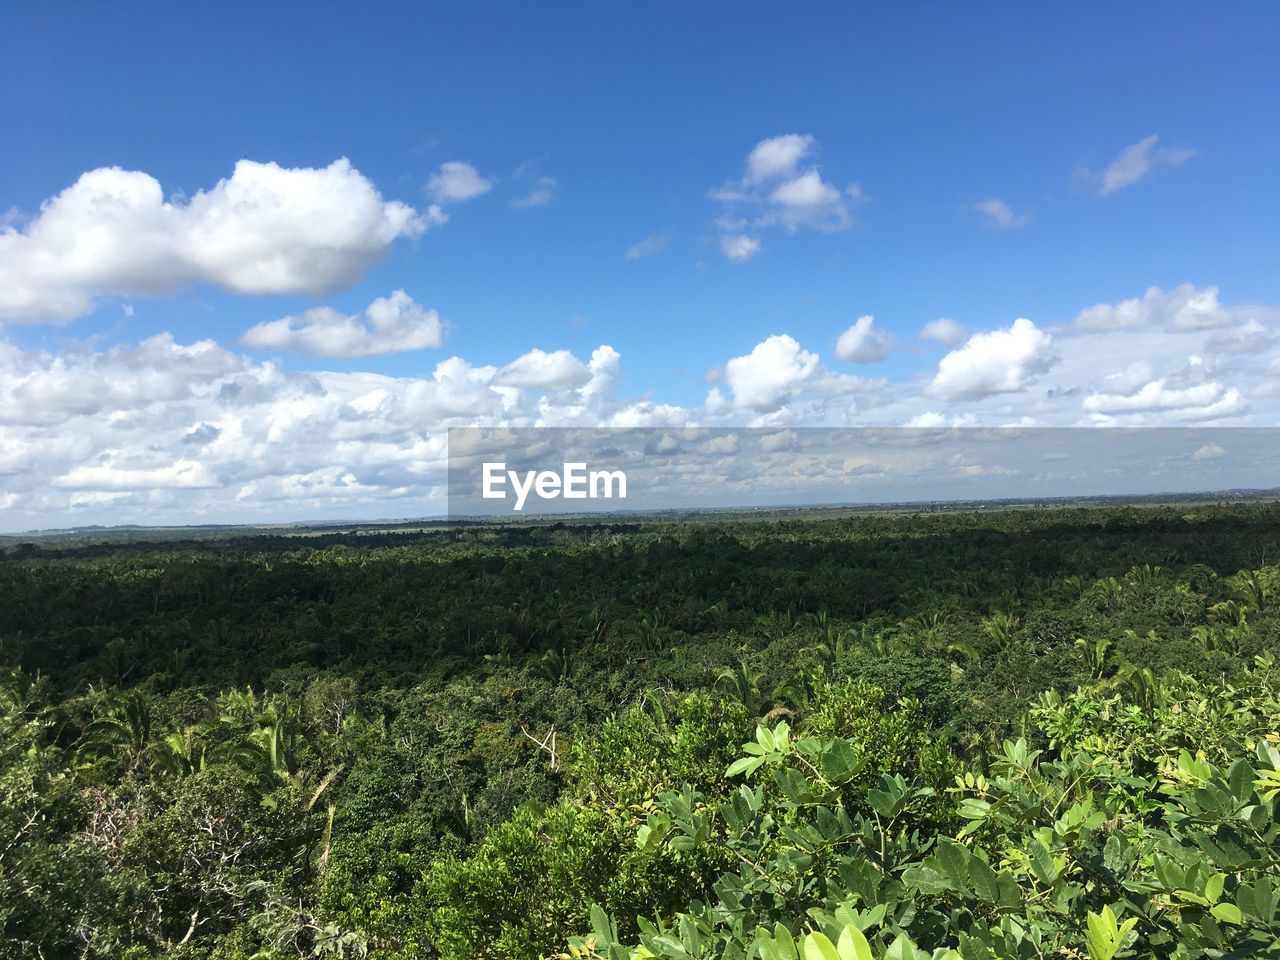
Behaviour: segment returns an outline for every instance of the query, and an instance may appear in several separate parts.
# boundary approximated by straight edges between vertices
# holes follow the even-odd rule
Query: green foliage
[[[1005,742],[984,765],[955,774],[949,785],[917,755],[901,773],[873,772],[855,742],[823,728],[823,736],[797,736],[786,723],[759,728],[727,771],[746,783],[711,795],[691,788],[664,794],[636,842],[651,855],[714,848],[730,866],[678,911],[653,915],[630,942],[598,913],[591,918],[592,933],[572,939],[567,957],[975,957],[1086,956],[1093,960],[1125,956],[1183,958],[1269,955],[1280,949],[1280,915],[1274,893],[1280,880],[1280,790],[1276,790],[1280,735],[1269,729],[1280,715],[1280,695],[1271,661],[1263,660],[1240,687],[1224,688],[1179,678],[1180,703],[1142,722],[1109,726],[1098,719],[1128,710],[1113,698],[1081,724],[1082,703],[1097,696],[1083,689],[1067,701],[1048,697],[1036,712],[1035,738],[1055,745],[1037,750],[1024,739]],[[951,829],[923,830],[914,802],[944,797],[954,817]],[[1209,722],[1222,723],[1211,751],[1194,755],[1179,745]]]
[[[258,959],[355,958],[719,957],[758,960],[1020,957],[1236,957],[1277,951],[1279,747],[1275,657],[1280,647],[1279,508],[1257,505],[861,516],[778,521],[500,526],[449,531],[141,544],[40,546],[0,555],[0,958]]]

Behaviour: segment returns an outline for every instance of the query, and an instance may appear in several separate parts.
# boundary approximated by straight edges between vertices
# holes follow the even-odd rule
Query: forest
[[[0,957],[253,960],[296,958],[670,960],[1006,960],[1280,957],[1280,504],[1226,502],[755,519],[617,520],[307,536],[269,535],[140,542],[0,542]]]

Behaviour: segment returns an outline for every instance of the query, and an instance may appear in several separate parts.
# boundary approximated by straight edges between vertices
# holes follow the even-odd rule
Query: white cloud
[[[760,251],[759,231],[779,226],[791,233],[803,228],[826,232],[845,230],[853,225],[851,208],[865,199],[859,186],[853,183],[842,189],[824,178],[816,165],[810,162],[817,143],[810,135],[787,134],[759,142],[748,155],[743,176],[711,191],[710,196],[722,204],[722,214],[716,219],[722,251],[729,259],[747,260]]]
[[[511,201],[511,206],[517,209],[530,209],[548,205],[554,200],[557,183],[555,178],[547,176],[539,176],[529,191]]]
[[[769,196],[771,207],[759,220],[760,224],[780,223],[792,232],[802,225],[821,230],[842,230],[850,224],[850,215],[844,194],[837,188],[823,179],[816,169],[811,169],[778,185]]]
[[[803,350],[795,339],[787,335],[772,335],[757,345],[750,354],[730,359],[725,365],[725,379],[733,395],[734,406],[765,412],[777,409],[819,371],[820,357],[816,354]]]
[[[384,255],[397,237],[418,235],[432,222],[438,222],[438,210],[420,214],[399,201],[388,201],[344,158],[325,168],[283,168],[273,163],[238,162],[231,177],[187,199],[165,199],[160,183],[146,173],[113,167],[86,172],[70,187],[43,204],[40,214],[22,230],[0,229],[0,321],[63,321],[91,312],[99,297],[166,294],[200,281],[243,294],[326,294],[349,286]]]
[[[350,358],[439,347],[442,341],[440,318],[436,311],[424,309],[402,290],[396,290],[390,296],[376,299],[364,310],[367,323],[358,315],[345,315],[329,307],[314,308],[297,315],[259,324],[249,329],[240,339],[245,346],[260,349],[298,351],[315,356]]]
[[[927,411],[916,416],[907,421],[904,425],[909,428],[916,428],[939,429],[949,427],[949,422],[943,414],[933,411]]]
[[[661,253],[669,244],[670,238],[666,231],[652,232],[641,240],[632,245],[626,252],[625,256],[629,261]]]
[[[675,405],[615,397],[621,358],[610,346],[599,346],[586,364],[565,351],[530,351],[506,366],[473,366],[457,356],[442,361],[425,377],[393,377],[364,372],[291,372],[232,353],[207,340],[184,346],[163,334],[133,346],[100,351],[82,349],[61,355],[23,350],[0,340],[0,485],[9,513],[0,522],[0,529],[90,522],[94,519],[197,522],[202,517],[350,516],[355,507],[375,515],[431,513],[428,497],[444,480],[445,428],[452,425],[607,425],[686,424],[693,414]],[[412,508],[385,505],[411,495]]]
[[[951,318],[943,317],[929,322],[922,329],[919,335],[921,339],[933,340],[948,346],[953,346],[963,341],[966,335],[966,331],[964,326]]]
[[[494,378],[494,383],[502,386],[527,387],[550,389],[564,389],[584,385],[591,377],[591,370],[567,350],[545,352],[539,349],[533,349],[501,369]]]
[[[1216,459],[1225,455],[1227,450],[1219,444],[1215,443],[1200,446],[1193,454],[1193,459],[1197,461],[1203,461]]]
[[[492,182],[484,177],[470,164],[460,161],[448,161],[441,164],[439,170],[428,179],[426,186],[428,194],[438,203],[444,204],[469,200],[483,195],[491,190]]]
[[[752,150],[747,159],[745,180],[749,183],[756,183],[793,173],[798,165],[815,147],[815,139],[810,135],[786,134],[761,141]]]
[[[1244,413],[1248,405],[1240,390],[1220,382],[1199,356],[1192,356],[1183,368],[1169,375],[1153,377],[1151,364],[1142,360],[1131,364],[1123,374],[1107,378],[1103,388],[1085,396],[1082,409],[1096,422],[1142,425],[1153,422],[1194,422],[1216,420]]]
[[[1199,288],[1185,282],[1167,293],[1156,286],[1150,287],[1142,297],[1127,299],[1114,304],[1099,303],[1082,311],[1073,319],[1072,325],[1079,330],[1107,330],[1156,326],[1165,327],[1177,331],[1190,331],[1227,326],[1233,322],[1234,312],[1220,303],[1218,286]]]
[[[992,226],[1003,229],[1010,229],[1024,226],[1031,222],[1030,214],[1017,214],[1004,200],[997,198],[992,198],[973,204],[973,209],[985,217],[987,223]]]
[[[1197,156],[1196,151],[1181,147],[1157,148],[1158,136],[1154,134],[1124,148],[1116,158],[1098,175],[1083,170],[1084,176],[1093,182],[1099,195],[1105,196],[1141,180],[1153,169],[1164,166],[1178,166]]]
[[[1274,351],[1280,342],[1272,331],[1257,319],[1250,318],[1234,329],[1212,337],[1205,344],[1206,353],[1221,355],[1232,355],[1256,357],[1265,355]]]
[[[732,405],[728,404],[718,387],[709,391],[704,411],[710,416],[721,416],[733,411],[748,411],[756,415],[750,425],[763,426],[820,422],[834,412],[844,415],[852,412],[855,406],[849,395],[858,394],[867,403],[875,392],[885,387],[887,382],[832,372],[821,364],[818,354],[805,350],[791,335],[771,335],[756,345],[749,354],[732,358],[725,363],[723,377],[732,395]]]
[[[109,349],[74,344],[57,353],[0,344],[0,529],[96,522],[175,522],[424,515],[438,511],[444,475],[444,429],[450,426],[765,426],[779,432],[801,425],[894,426],[906,423],[944,434],[956,426],[1045,425],[1148,426],[1223,422],[1263,426],[1280,425],[1280,356],[1274,343],[1280,313],[1269,307],[1225,307],[1238,318],[1227,328],[1195,326],[1177,337],[1159,335],[1160,325],[1107,327],[1054,338],[1027,320],[976,335],[944,357],[932,378],[910,372],[890,382],[835,373],[790,335],[776,334],[723,364],[723,384],[711,388],[702,407],[683,407],[643,393],[639,399],[619,396],[623,365],[617,351],[604,344],[583,358],[566,351],[530,350],[508,363],[477,365],[453,355],[416,376],[387,376],[365,371],[293,371],[228,350],[209,340],[181,344],[168,334]],[[1189,465],[1205,440],[1183,449],[1180,459]],[[795,460],[780,433],[776,454]],[[370,336],[377,326],[365,315],[361,325]]]
[[[123,468],[110,465],[76,467],[51,481],[53,486],[82,490],[119,491],[148,490],[162,488],[208,488],[217,486],[217,479],[206,465],[194,461],[182,459],[161,467],[143,468]]]
[[[839,359],[855,363],[875,363],[883,361],[887,356],[892,346],[893,340],[891,336],[875,326],[873,315],[863,315],[838,338],[836,346],[836,355]]]
[[[721,237],[721,251],[728,259],[740,262],[744,262],[751,259],[761,252],[762,246],[761,241],[757,238],[744,235],[726,235]]]
[[[784,429],[763,436],[759,441],[759,446],[762,452],[769,453],[791,451],[798,448],[799,439],[794,430]]]
[[[1020,391],[1031,385],[1039,375],[1051,368],[1057,359],[1052,351],[1052,338],[1028,319],[1018,318],[1009,328],[976,334],[969,339],[964,346],[949,353],[940,361],[937,372],[925,391],[929,395],[951,400],[984,398],[994,394]]]

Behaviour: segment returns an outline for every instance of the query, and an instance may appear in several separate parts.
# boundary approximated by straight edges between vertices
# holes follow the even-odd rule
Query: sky
[[[1280,15],[1272,3],[811,5],[802,11],[762,3],[609,5],[281,3],[243,10],[223,5],[2,3],[0,12],[0,531],[100,523],[258,522],[439,514],[448,426],[1280,426],[1280,193],[1274,167],[1280,140]]]

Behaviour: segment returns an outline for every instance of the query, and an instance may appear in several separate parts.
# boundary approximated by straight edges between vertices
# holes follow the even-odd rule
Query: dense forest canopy
[[[1230,957],[1280,952],[1280,505],[1178,505],[786,519],[512,525],[361,535],[231,537],[183,542],[11,545],[0,562],[0,957],[53,958],[665,958]]]

